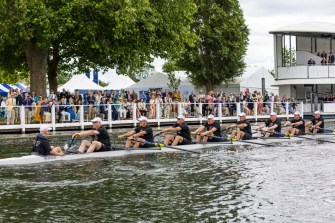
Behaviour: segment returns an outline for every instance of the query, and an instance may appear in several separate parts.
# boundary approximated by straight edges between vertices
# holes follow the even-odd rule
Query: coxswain
[[[40,128],[40,133],[37,135],[35,140],[33,144],[33,152],[37,153],[44,156],[49,155],[63,156],[64,154],[61,148],[59,147],[51,146],[46,136],[47,136],[49,132],[52,128],[46,125],[41,125]]]

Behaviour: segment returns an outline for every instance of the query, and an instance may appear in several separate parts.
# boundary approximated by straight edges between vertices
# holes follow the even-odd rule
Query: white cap
[[[315,111],[314,114],[317,115],[315,114],[320,114],[320,111]]]
[[[147,117],[143,116],[142,115],[139,119],[138,117],[138,121],[148,121]]]
[[[178,119],[182,119],[185,120],[185,116],[184,115],[180,115],[176,118]]]
[[[102,123],[102,122],[101,118],[97,117],[96,117],[92,120],[90,121],[93,122],[98,122]]]
[[[293,115],[299,115],[300,117],[300,113],[297,111],[293,113],[295,114]]]
[[[238,115],[241,117],[245,116],[247,115],[243,112]]]
[[[52,128],[47,125],[41,125],[40,128],[40,132],[44,132],[52,130]]]
[[[269,115],[273,116],[277,116],[278,115],[274,112],[270,112],[272,113]]]
[[[207,119],[214,119],[215,118],[214,115],[208,115]]]

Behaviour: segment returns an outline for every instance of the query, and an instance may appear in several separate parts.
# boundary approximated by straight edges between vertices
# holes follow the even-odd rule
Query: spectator
[[[332,52],[330,52],[328,59],[329,64],[333,64],[335,59],[334,54],[333,56]]]
[[[313,58],[310,58],[308,61],[308,65],[310,66],[314,66],[315,64],[315,60],[314,62]]]
[[[323,57],[321,61],[322,66],[323,65],[327,65],[328,62],[327,61],[326,57]]]

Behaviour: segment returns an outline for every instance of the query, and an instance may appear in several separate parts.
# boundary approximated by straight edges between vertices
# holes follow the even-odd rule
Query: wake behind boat
[[[309,140],[318,140],[328,142],[328,141],[322,140],[335,136],[333,132],[332,134],[324,134],[306,135],[295,137],[288,138],[284,137],[257,138],[250,140],[232,141],[232,143],[226,142],[216,142],[197,144],[183,145],[171,147],[157,147],[137,149],[132,149],[128,150],[124,149],[101,152],[88,153],[80,154],[67,154],[64,156],[50,156],[30,155],[19,157],[0,159],[0,166],[23,165],[35,164],[42,163],[49,163],[57,161],[67,161],[85,159],[105,158],[116,157],[120,157],[130,155],[142,154],[159,153],[166,152],[170,153],[172,152],[199,151],[210,148],[217,147],[223,147],[235,145],[256,145],[265,146],[270,145],[274,143],[289,142],[297,142]]]

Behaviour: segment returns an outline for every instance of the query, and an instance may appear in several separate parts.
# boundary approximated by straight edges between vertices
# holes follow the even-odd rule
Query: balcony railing
[[[333,65],[323,65],[309,66],[305,65],[307,66],[300,66],[282,67],[278,67],[278,73],[276,77],[277,80],[290,79],[310,79],[331,78],[335,78],[335,66]]]

